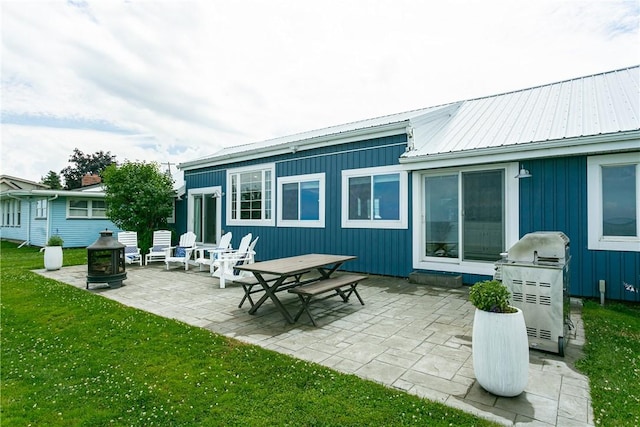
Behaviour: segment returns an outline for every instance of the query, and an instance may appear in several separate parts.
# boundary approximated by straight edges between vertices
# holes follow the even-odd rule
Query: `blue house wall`
[[[221,185],[225,192],[229,193],[226,181],[226,170],[235,168],[275,162],[276,177],[321,173],[325,173],[326,198],[325,215],[325,228],[305,228],[266,226],[226,226],[226,208],[222,212],[224,232],[231,231],[234,237],[232,243],[236,248],[241,237],[249,232],[261,238],[256,247],[256,260],[263,260],[309,253],[329,253],[355,255],[357,260],[345,264],[344,269],[375,274],[406,277],[411,271],[411,231],[407,229],[342,229],[341,224],[341,202],[342,170],[398,165],[398,160],[406,147],[406,134],[325,147],[284,155],[185,172],[186,189]],[[226,207],[227,198],[225,194],[222,207]],[[179,228],[185,223],[185,214]]]
[[[634,298],[622,286],[623,281],[636,287],[640,285],[640,252],[588,250],[587,156],[575,156],[527,161],[527,168],[533,173],[531,178],[520,180],[520,235],[536,231],[561,231],[569,237],[571,258],[570,271],[571,277],[570,294],[588,297],[599,297],[598,280],[606,280],[606,298],[623,300]]]
[[[257,247],[257,261],[314,252],[356,255],[357,260],[345,264],[344,269],[372,274],[406,277],[414,270],[412,263],[412,205],[411,177],[409,181],[409,229],[369,229],[341,227],[342,170],[396,165],[406,146],[406,135],[400,135],[370,140],[324,147],[306,151],[213,167],[185,171],[186,189],[221,185],[224,192],[229,193],[226,181],[228,169],[275,162],[276,178],[280,177],[319,173],[326,173],[325,228],[300,228],[269,226],[226,226],[226,211],[227,195],[223,196],[222,230],[234,232],[233,246],[237,247],[241,237],[248,232],[260,237]],[[527,160],[526,165],[533,177],[519,180],[519,237],[534,231],[561,231],[570,238],[570,294],[574,296],[599,297],[598,280],[605,280],[607,284],[606,298],[622,300],[634,299],[635,295],[625,291],[622,283],[626,282],[638,288],[640,284],[640,252],[588,250],[587,155]],[[471,284],[489,277],[476,274],[462,273],[464,284]],[[176,225],[180,230],[187,230],[185,202]]]

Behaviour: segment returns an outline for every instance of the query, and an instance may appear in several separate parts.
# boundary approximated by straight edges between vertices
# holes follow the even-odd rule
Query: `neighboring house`
[[[47,189],[50,187],[48,185],[42,184],[27,180],[7,175],[0,175],[0,192],[4,192],[10,190],[17,190],[40,189]]]
[[[357,255],[358,259],[349,263],[348,269],[376,274],[405,277],[414,271],[461,274],[465,284],[492,276],[496,260],[526,233],[537,231],[562,231],[570,238],[571,262],[571,295],[598,296],[598,280],[606,280],[606,297],[614,299],[636,299],[623,289],[623,281],[640,289],[640,106],[640,70],[638,66],[503,94],[463,101],[331,127],[257,143],[223,149],[214,155],[180,164],[185,180],[185,199],[177,205],[177,228],[194,231],[201,243],[215,243],[224,231],[232,231],[234,247],[246,231],[261,237],[256,254],[260,260],[313,252]],[[520,168],[530,171],[530,177],[518,179]]]
[[[104,193],[101,186],[97,185],[71,191],[36,188],[14,189],[3,189],[0,193],[0,238],[17,241],[34,246],[44,246],[51,235],[60,235],[64,241],[64,247],[85,247],[95,242],[102,230],[109,229],[115,233],[120,231],[106,216],[106,205],[104,199]]]

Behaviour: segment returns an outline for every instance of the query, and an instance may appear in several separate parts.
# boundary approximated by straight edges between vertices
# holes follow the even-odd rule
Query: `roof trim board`
[[[11,190],[0,193],[0,198],[5,196],[17,198],[24,197],[47,197],[51,196],[64,197],[89,198],[104,198],[105,194],[104,192],[93,191],[53,190]]]
[[[313,137],[307,139],[295,140],[273,146],[266,146],[238,153],[218,154],[209,157],[181,163],[177,167],[184,171],[205,167],[209,167],[227,164],[231,162],[239,162],[259,158],[262,153],[271,156],[280,155],[317,148],[351,142],[359,141],[365,138],[371,139],[401,134],[406,133],[409,125],[409,119],[376,126],[355,129],[335,134],[330,134]]]
[[[434,168],[471,165],[492,162],[520,161],[535,158],[543,158],[591,154],[598,154],[608,152],[638,152],[640,148],[640,131],[632,131],[614,134],[579,137],[563,140],[537,142],[501,147],[492,147],[461,152],[460,151],[415,157],[401,157],[399,162],[411,170],[423,168]]]

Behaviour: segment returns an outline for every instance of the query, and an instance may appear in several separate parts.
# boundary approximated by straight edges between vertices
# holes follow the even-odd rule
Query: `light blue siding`
[[[108,219],[87,219],[71,218],[67,219],[66,215],[67,197],[61,197],[49,203],[50,227],[50,235],[55,234],[62,236],[64,240],[64,247],[85,247],[90,245],[100,237],[99,232],[107,229],[113,232],[115,237],[117,232],[122,231],[118,228]]]

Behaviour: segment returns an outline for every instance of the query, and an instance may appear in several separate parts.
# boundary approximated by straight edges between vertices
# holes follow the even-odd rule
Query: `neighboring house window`
[[[2,226],[12,227],[21,225],[21,202],[18,200],[7,200],[2,202]]]
[[[291,227],[325,227],[325,215],[324,211],[325,203],[325,173],[283,177],[278,178],[278,198],[279,202],[278,217],[278,226]]]
[[[47,213],[48,201],[45,199],[41,199],[36,202],[36,213],[35,218],[38,219],[44,219],[47,217]]]
[[[68,202],[67,218],[99,218],[101,219],[106,218],[106,202],[103,200],[79,199],[69,199]]]
[[[479,274],[492,274],[494,270],[494,263],[501,258],[500,254],[505,251],[518,235],[518,180],[512,177],[517,173],[517,164],[508,164],[489,167],[472,167],[456,169],[443,169],[414,174],[414,212],[413,219],[415,232],[414,247],[414,268],[455,272],[463,272]]]
[[[612,250],[640,252],[640,232],[638,222],[640,214],[640,160],[640,153],[596,156],[589,157],[587,165],[588,175],[588,248],[594,250]]]
[[[407,172],[399,170],[396,166],[365,169],[346,170],[342,171],[342,228],[408,228],[408,197]]]
[[[235,169],[228,171],[227,182],[230,187],[230,195],[228,195],[228,224],[240,225],[244,224],[261,225],[275,225],[273,213],[273,197],[275,169],[274,164],[247,168]]]
[[[18,200],[5,200],[2,205],[2,225],[10,227],[21,226],[21,202]]]

